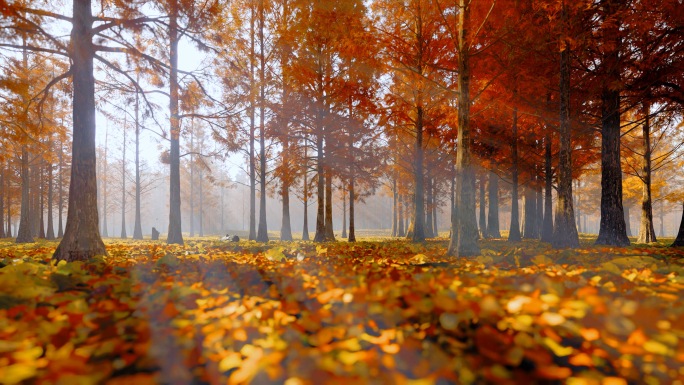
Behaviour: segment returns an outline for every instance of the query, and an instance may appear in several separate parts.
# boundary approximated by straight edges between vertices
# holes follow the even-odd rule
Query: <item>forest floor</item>
[[[16,246],[11,240],[0,240],[0,384],[237,384],[241,383],[332,384],[403,384],[564,383],[573,384],[684,383],[684,251],[660,244],[615,248],[591,246],[588,236],[580,249],[555,251],[537,241],[510,244],[502,240],[481,241],[482,256],[465,259],[444,258],[447,240],[439,239],[420,244],[379,238],[353,244],[342,242],[319,245],[307,242],[257,244],[248,242],[222,243],[213,238],[189,239],[183,247],[148,241],[107,241],[109,256],[95,258],[88,263],[51,264],[55,241]]]

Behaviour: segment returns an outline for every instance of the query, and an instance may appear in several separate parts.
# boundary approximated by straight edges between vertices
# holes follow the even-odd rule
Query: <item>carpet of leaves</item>
[[[0,241],[0,384],[15,384],[289,384],[403,384],[564,383],[573,384],[684,383],[684,307],[680,298],[684,287],[684,251],[662,247],[599,248],[587,246],[577,250],[555,251],[535,242],[513,246],[501,241],[485,241],[482,256],[468,259],[445,259],[445,241],[414,245],[400,240],[316,245],[311,243],[225,244],[205,239],[188,241],[184,247],[151,242],[108,243],[109,256],[95,258],[87,263],[52,264],[49,257],[57,244],[45,243],[22,246]]]

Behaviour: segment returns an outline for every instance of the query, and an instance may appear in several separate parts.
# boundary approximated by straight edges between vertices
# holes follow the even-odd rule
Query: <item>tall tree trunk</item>
[[[631,230],[631,214],[629,205],[624,205],[623,208],[624,217],[625,225],[625,230],[628,237],[634,236]]]
[[[404,237],[405,235],[404,218],[404,212],[403,195],[399,194],[398,197],[398,224],[397,237]]]
[[[426,211],[425,230],[425,234],[427,238],[432,238],[435,236],[433,226],[433,210],[432,210],[434,202],[433,203],[432,177],[428,174],[426,190],[427,194],[426,195]]]
[[[348,242],[356,242],[355,231],[355,189],[354,191],[355,185],[355,180],[353,174],[350,179],[349,190],[349,196],[350,194],[349,203],[349,231]]]
[[[175,0],[171,3],[171,10],[169,20],[170,68],[169,82],[170,84],[170,129],[171,133],[170,142],[170,194],[169,217],[169,227],[167,237],[167,244],[184,244],[182,232],[181,199],[180,176],[180,131],[179,108],[178,60],[178,45],[180,37],[178,23],[178,5]]]
[[[265,129],[265,111],[266,107],[265,90],[265,76],[266,68],[264,46],[264,30],[265,26],[264,5],[264,0],[260,0],[259,5],[259,35],[260,51],[259,55],[260,63],[259,71],[260,81],[260,95],[259,99],[260,121],[259,135],[260,149],[260,182],[261,192],[260,196],[259,219],[257,238],[257,242],[269,242],[267,225],[266,204],[267,191],[266,182],[266,160]]]
[[[559,181],[555,223],[552,241],[552,247],[557,248],[579,247],[579,239],[574,219],[572,187],[572,164],[571,159],[572,151],[570,117],[570,48],[568,43],[564,41],[560,57],[560,130],[559,177]],[[564,23],[567,19],[567,11],[563,3],[562,15]]]
[[[518,128],[517,124],[518,118],[518,112],[516,107],[513,112],[513,128],[512,133],[513,137],[512,141],[512,180],[511,203],[511,221],[508,239],[509,242],[517,242],[521,241],[518,200],[518,186],[519,182],[518,161]]]
[[[141,186],[140,163],[140,134],[141,128],[139,120],[139,94],[136,90],[135,101],[135,178],[135,219],[133,239],[142,241],[143,237],[141,219]]]
[[[46,240],[54,240],[55,238],[54,228],[53,211],[53,167],[51,163],[47,168],[48,172],[47,181],[48,185],[47,200],[48,200],[47,207],[47,225]],[[2,212],[2,199],[0,194],[0,212]],[[3,215],[0,214],[0,218]],[[53,149],[52,146],[51,144],[51,149]],[[1,181],[0,184],[1,187]]]
[[[195,179],[194,175],[195,169],[194,151],[195,153],[194,132],[195,127],[194,124],[194,119],[191,119],[190,136],[190,165],[190,195],[189,199],[190,203],[190,237],[195,237],[195,215],[194,198],[195,194],[194,190],[195,186]]]
[[[314,242],[323,242],[326,240],[325,233],[325,179],[323,159],[324,161],[322,130],[320,130],[316,140],[317,148],[317,205],[316,228],[314,239]]]
[[[536,232],[536,239],[541,239],[541,234],[543,225],[544,217],[543,208],[544,210],[544,204],[542,191],[541,186],[541,178],[538,173],[536,177],[537,182],[537,186],[535,190],[536,192],[536,224],[535,228]]]
[[[21,198],[20,221],[16,243],[30,243],[34,242],[32,228],[31,230],[30,211],[30,193],[29,189],[30,183],[29,160],[29,153],[26,145],[23,145],[21,155],[21,172],[20,170],[21,178]]]
[[[393,176],[392,181],[393,206],[392,215],[392,221],[391,236],[396,238],[398,231],[398,215],[397,208],[398,210],[397,197],[398,197],[397,190],[397,183],[396,178],[397,177]],[[343,237],[344,239],[344,234]]]
[[[603,30],[605,43],[608,48],[601,63],[606,72],[606,76],[601,97],[602,119],[601,135],[602,139],[601,164],[601,216],[599,234],[595,244],[600,245],[625,246],[630,243],[626,233],[622,197],[622,175],[620,157],[620,139],[621,135],[620,108],[620,91],[614,87],[621,82],[619,49],[622,45],[619,29],[619,23],[615,20],[605,20],[615,16],[613,7],[617,4],[612,1],[601,1],[606,15],[604,21],[607,25]]]
[[[61,140],[59,143],[59,154],[58,152],[59,167],[58,184],[59,182],[58,205],[58,233],[57,237],[62,238],[64,233],[63,230],[63,221],[62,219],[64,199],[63,192],[63,167],[64,169],[63,160],[63,146]],[[8,221],[9,219],[9,212],[8,214]]]
[[[45,177],[44,166],[45,162],[43,157],[41,156],[40,162],[38,168],[38,172],[37,179],[39,186],[38,192],[39,194],[39,208],[40,212],[39,219],[39,238],[44,239],[46,238],[45,225],[44,221],[45,205],[45,190],[44,192],[45,180],[44,182]]]
[[[545,186],[544,191],[545,195],[544,200],[544,217],[541,232],[541,238],[542,242],[552,242],[553,236],[553,216],[552,209],[553,205],[552,201],[553,185],[552,156],[552,152],[551,131],[549,127],[546,127],[545,146]]]
[[[293,239],[291,227],[290,208],[290,204],[289,181],[283,184],[281,193],[282,195],[282,212],[281,235],[281,241],[292,241]]]
[[[423,242],[425,239],[425,209],[424,186],[424,161],[423,138],[423,116],[424,112],[422,107],[417,107],[417,116],[415,126],[416,133],[414,173],[414,201],[413,214],[410,227],[411,238],[413,242]]]
[[[73,48],[71,69],[73,82],[73,131],[72,160],[68,210],[65,233],[53,256],[55,260],[78,261],[85,261],[94,256],[107,254],[106,250],[99,233],[99,225],[97,205],[96,147],[95,140],[96,132],[93,61],[95,54],[92,41],[92,25],[91,0],[73,0],[73,27],[71,35],[71,44]]]
[[[499,177],[493,172],[489,172],[488,197],[489,208],[487,222],[487,233],[489,238],[501,238],[499,222],[499,201],[498,197],[499,191],[498,187]]]
[[[651,156],[652,150],[650,140],[650,104],[645,103],[644,108],[646,116],[642,131],[644,149],[644,153],[642,161],[643,187],[642,194],[641,217],[640,228],[637,243],[646,243],[657,242],[656,236],[654,228],[652,208],[651,177],[652,172],[651,161]],[[662,237],[662,229],[661,234]]]
[[[203,202],[204,198],[203,193],[203,169],[204,168],[200,167],[199,172],[199,179],[198,183],[199,191],[199,236],[202,237],[204,236],[203,225]],[[200,144],[200,152],[201,154],[202,148]]]
[[[473,256],[481,253],[477,242],[478,232],[476,217],[476,207],[475,176],[471,156],[471,150],[472,142],[470,130],[470,106],[471,102],[469,93],[470,79],[470,39],[469,35],[470,29],[470,0],[459,0],[459,11],[458,68],[458,126],[456,172],[456,208],[457,215],[452,218],[452,231],[448,254],[457,257]]]
[[[309,241],[310,237],[308,229],[308,202],[309,198],[308,193],[308,167],[307,150],[305,147],[304,160],[303,187],[303,225],[302,240]]]
[[[250,7],[250,69],[249,118],[250,122],[249,141],[249,153],[250,197],[249,230],[249,240],[256,240],[257,236],[256,217],[256,151],[255,147],[256,135],[255,113],[256,109],[255,80],[255,70],[256,72],[255,61],[256,53],[255,49],[256,45],[255,28],[255,16],[253,7]]]
[[[346,199],[347,193],[347,189],[343,187],[342,189],[343,205],[343,210],[342,231],[342,238],[348,238],[347,227],[347,197]]]
[[[660,211],[659,209],[660,215],[660,235],[661,237],[665,237],[664,224],[664,201],[661,200],[660,205]]]
[[[481,238],[489,238],[487,230],[486,213],[485,206],[486,208],[485,192],[486,178],[486,174],[483,172],[480,177],[479,194],[479,230]]]
[[[332,206],[332,176],[329,168],[326,168],[325,189],[325,235],[326,241],[335,241],[334,231],[333,227]]]
[[[125,216],[126,210],[126,147],[127,141],[126,120],[124,120],[123,133],[122,173],[122,180],[121,213],[121,239],[127,239],[126,226],[126,214]]]
[[[433,227],[434,235],[435,237],[439,237],[439,231],[437,217],[437,203],[436,205],[437,193],[435,187],[434,178],[433,181],[432,185],[433,193],[433,203],[432,207],[433,215],[432,214],[433,222]]]
[[[582,233],[581,222],[581,214],[580,199],[579,197],[581,193],[580,191],[581,185],[580,180],[578,180],[574,183],[576,183],[576,192],[573,196],[575,201],[574,207],[575,211],[575,214],[576,226],[578,230],[578,233]]]

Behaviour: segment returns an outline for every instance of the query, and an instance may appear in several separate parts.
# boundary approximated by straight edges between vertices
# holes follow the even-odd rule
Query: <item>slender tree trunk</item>
[[[47,168],[48,172],[47,182],[48,184],[48,195],[47,214],[48,216],[47,221],[47,225],[46,240],[54,240],[55,238],[54,228],[53,211],[53,168],[51,163]],[[1,204],[2,199],[0,195],[0,213],[2,213],[2,202]],[[0,214],[1,218],[2,214]],[[52,150],[52,144],[51,147]],[[0,184],[1,187],[1,181]]]
[[[141,186],[140,163],[140,133],[141,129],[139,119],[139,94],[136,90],[135,101],[135,175],[135,219],[133,239],[142,241],[143,237],[141,219]]]
[[[646,243],[657,242],[656,236],[654,228],[652,208],[651,177],[652,172],[651,161],[651,154],[652,150],[650,140],[650,104],[646,103],[644,107],[646,116],[643,128],[644,153],[642,161],[643,189],[642,194],[641,217],[640,228],[637,243]],[[662,229],[661,234],[662,237]]]
[[[322,242],[326,241],[325,232],[325,178],[323,160],[324,159],[323,152],[323,145],[322,132],[317,138],[317,205],[316,228],[314,239],[315,242]]]
[[[552,158],[552,152],[551,131],[549,127],[546,127],[545,148],[545,188],[544,211],[544,217],[541,235],[542,242],[552,242],[553,236],[553,216],[552,209],[553,205],[552,201],[553,183]]]
[[[255,82],[255,61],[256,53],[255,49],[256,45],[255,28],[255,16],[253,6],[250,9],[250,74],[250,91],[249,96],[250,100],[249,111],[250,128],[249,139],[249,153],[250,197],[249,232],[249,240],[256,240],[257,236],[256,217],[256,151],[255,147],[256,135],[255,113],[256,109]]]
[[[543,196],[541,186],[541,178],[538,173],[536,177],[537,182],[535,190],[536,192],[536,218],[535,231],[536,239],[541,239],[541,235],[543,224],[544,219],[544,215],[543,211],[544,207]]]
[[[6,202],[7,210],[7,227],[6,236],[11,239],[13,235],[12,229],[12,225],[11,196],[12,195],[10,190],[11,186],[11,172],[6,178],[6,184],[7,198]],[[8,173],[11,168],[11,163],[8,158],[7,167]]]
[[[266,204],[267,191],[266,180],[266,160],[265,129],[265,111],[266,107],[265,90],[265,76],[266,68],[264,46],[264,30],[265,26],[264,5],[264,0],[260,0],[259,5],[259,35],[260,51],[259,55],[260,61],[259,73],[260,79],[260,95],[259,99],[260,121],[259,135],[260,149],[260,182],[261,192],[260,196],[259,219],[257,238],[257,242],[269,242],[267,225]]]
[[[121,213],[121,238],[126,239],[127,237],[125,215],[126,211],[126,147],[127,141],[126,120],[124,120],[123,133],[123,143],[122,166],[122,180]]]
[[[417,107],[417,116],[415,126],[416,133],[415,152],[416,154],[414,168],[414,210],[410,227],[411,238],[413,242],[423,242],[425,239],[425,209],[424,186],[424,161],[423,138],[423,116],[424,112],[422,107]]]
[[[509,242],[517,242],[521,241],[518,200],[518,186],[519,182],[518,165],[518,128],[517,124],[518,118],[518,112],[516,107],[513,112],[513,128],[512,133],[513,137],[512,148],[512,180],[511,203],[511,221],[508,239]]]
[[[399,194],[398,197],[398,224],[397,237],[404,237],[405,235],[404,218],[404,212],[403,195]]]
[[[392,181],[393,206],[392,217],[392,223],[391,236],[396,238],[398,231],[398,225],[397,221],[398,219],[398,215],[397,208],[398,210],[397,198],[398,194],[397,193],[397,184],[396,177],[393,176]],[[344,239],[344,234],[343,237]]]
[[[191,119],[190,140],[190,152],[191,150],[190,159],[190,198],[189,196],[190,204],[190,237],[195,237],[195,213],[194,200],[195,192],[194,194],[195,180],[194,174],[195,170],[195,164],[193,151],[195,153],[194,133],[195,126],[194,125],[194,119]]]
[[[29,160],[29,155],[26,144],[22,146],[21,160],[21,199],[20,222],[16,243],[30,243],[34,242],[32,228],[31,230],[30,211],[30,193],[29,189],[30,183]]]
[[[485,193],[486,177],[486,173],[482,172],[480,177],[479,196],[479,228],[481,238],[489,238],[489,235],[487,231],[486,212],[485,208],[486,206]]]
[[[579,239],[574,219],[572,184],[572,164],[571,159],[572,151],[570,117],[570,47],[566,41],[560,54],[560,142],[559,165],[559,182],[555,224],[552,242],[554,248],[570,248],[579,246]],[[562,17],[565,23],[567,17],[567,11],[563,3]]]
[[[29,190],[29,220],[32,237],[39,237],[39,225],[40,215],[39,198],[40,194],[39,177],[39,171],[35,163],[35,159],[31,160],[33,152],[29,151],[29,174],[30,176],[29,181],[30,185]]]
[[[199,236],[202,237],[204,236],[203,225],[203,202],[204,198],[203,193],[203,169],[201,166],[199,169],[199,179],[198,183],[199,191]],[[200,152],[201,154],[202,148],[200,144]]]
[[[73,0],[73,27],[71,35],[71,46],[73,50],[71,67],[73,83],[73,136],[71,172],[68,210],[65,233],[53,256],[55,260],[78,261],[85,261],[94,256],[107,254],[106,250],[99,233],[97,202],[96,148],[95,137],[96,132],[93,61],[95,53],[92,42],[92,25],[91,0]]]
[[[170,142],[170,185],[169,228],[167,236],[167,244],[184,244],[182,232],[181,199],[180,176],[180,131],[179,108],[178,60],[178,44],[180,38],[178,24],[178,5],[175,0],[171,5],[169,21],[170,65],[170,74],[169,78],[170,88],[170,129],[171,133]]]
[[[44,159],[41,155],[40,163],[38,167],[38,172],[37,179],[39,186],[39,208],[40,212],[39,219],[39,238],[44,239],[46,238],[45,225],[44,219],[45,209],[45,193],[44,189],[45,183]]]
[[[334,231],[333,227],[332,206],[332,176],[330,171],[327,167],[326,172],[325,185],[325,235],[326,241],[335,241]]]
[[[346,197],[347,193],[347,189],[343,187],[342,191],[343,201],[343,211],[342,232],[342,238],[348,238],[347,227],[347,199]]]
[[[433,200],[433,192],[431,187],[432,185],[432,177],[428,175],[427,181],[426,192],[427,190],[426,199],[426,211],[425,230],[425,234],[427,238],[434,238],[433,219],[433,212],[432,208],[434,203]]]
[[[624,217],[625,225],[625,230],[628,237],[634,236],[631,230],[631,214],[629,205],[624,205],[623,208]]]
[[[457,257],[473,256],[481,253],[477,242],[478,232],[476,217],[476,199],[474,170],[471,158],[471,150],[472,142],[470,130],[470,118],[469,114],[471,101],[469,92],[470,80],[470,39],[469,35],[470,29],[470,0],[459,0],[460,10],[459,14],[458,65],[459,69],[458,74],[458,134],[456,167],[457,187],[456,200],[457,214],[452,220],[452,231],[448,254]]]
[[[355,180],[353,174],[350,179],[349,190],[350,197],[349,200],[349,233],[348,242],[356,242],[355,231],[355,209],[354,211],[355,203]]]
[[[661,199],[660,206],[660,235],[661,237],[665,237],[664,226],[664,204],[662,200]]]
[[[302,240],[309,241],[310,237],[308,229],[308,202],[309,198],[308,193],[308,161],[307,157],[308,155],[305,147],[304,162],[303,185],[303,225]]]
[[[432,214],[433,222],[433,227],[434,235],[435,237],[439,237],[439,231],[437,217],[437,206],[436,201],[437,193],[435,189],[434,179],[432,184],[433,192],[433,203],[432,207],[433,215]]]
[[[64,169],[63,160],[63,146],[60,140],[59,147],[59,151],[58,155],[59,163],[59,173],[58,177],[59,189],[58,198],[59,196],[58,207],[58,233],[57,237],[62,238],[64,233],[63,230],[63,206],[64,202],[63,189],[63,167]],[[8,221],[9,219],[9,213],[8,215]]]
[[[498,197],[499,193],[498,189],[499,177],[493,172],[489,172],[488,197],[489,208],[487,222],[487,233],[489,238],[501,238],[499,222],[499,201]]]

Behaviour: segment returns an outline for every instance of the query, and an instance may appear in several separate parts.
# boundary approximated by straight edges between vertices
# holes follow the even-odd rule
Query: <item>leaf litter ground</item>
[[[311,243],[225,244],[205,239],[188,241],[183,247],[153,242],[114,242],[107,245],[110,256],[81,263],[52,265],[50,258],[56,243],[44,243],[22,246],[0,241],[0,384],[268,384],[272,383],[301,384],[391,383],[400,384],[567,383],[571,384],[684,383],[684,306],[680,303],[684,281],[684,251],[660,246],[637,246],[626,248],[583,247],[575,250],[554,251],[536,241],[512,245],[502,241],[483,241],[482,256],[466,259],[445,259],[446,241],[433,241],[420,245],[388,240],[318,245]]]

